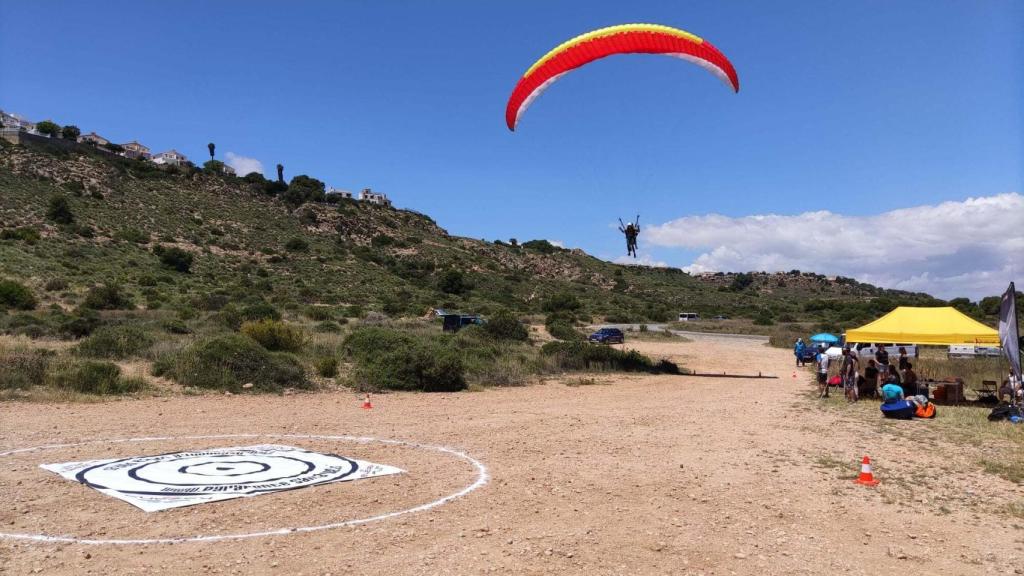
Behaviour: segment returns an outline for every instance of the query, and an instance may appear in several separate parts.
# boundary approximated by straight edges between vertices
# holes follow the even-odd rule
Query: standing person
[[[858,372],[858,359],[856,354],[847,347],[842,351],[843,357],[840,371],[844,388],[844,393],[848,402],[852,403],[857,401],[857,391],[856,387]]]
[[[864,371],[865,387],[861,390],[859,390],[859,397],[867,396],[873,398],[877,397],[879,382],[879,371],[875,360],[869,358],[868,364]]]
[[[829,397],[829,388],[827,380],[828,378],[829,364],[830,360],[828,356],[824,351],[819,349],[819,351],[816,357],[817,375],[817,381],[819,385],[819,397]]]
[[[898,367],[900,371],[906,370],[909,361],[906,349],[902,345],[899,349],[899,354]]]
[[[886,377],[889,371],[890,366],[889,361],[889,354],[884,344],[878,343],[876,346],[875,358],[879,372],[882,378]]]
[[[802,339],[803,338],[798,338],[794,347],[794,353],[796,357],[796,366],[799,367],[805,365],[803,358],[804,353],[806,346]]]

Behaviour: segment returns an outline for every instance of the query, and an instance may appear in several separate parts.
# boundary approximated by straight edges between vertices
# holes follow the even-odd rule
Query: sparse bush
[[[175,270],[184,273],[189,273],[193,262],[193,255],[190,253],[178,247],[165,247],[161,245],[157,245],[153,250],[154,254],[158,256],[162,265],[166,268]]]
[[[309,246],[308,242],[304,239],[300,237],[293,237],[286,241],[284,248],[290,251],[296,252],[303,251],[307,250]]]
[[[49,371],[46,378],[47,384],[54,387],[83,393],[103,395],[110,394],[123,394],[139,391],[145,383],[136,378],[123,378],[119,367],[111,362],[66,360],[58,363]]]
[[[574,328],[570,322],[561,319],[557,319],[546,323],[546,328],[549,334],[554,338],[565,341],[581,341],[585,338],[583,334]]]
[[[386,328],[366,327],[355,331],[344,340],[344,347],[347,355],[354,361],[355,367],[353,376],[357,387],[362,390],[390,389],[427,391],[456,391],[466,388],[463,362],[458,353],[434,340],[419,339],[410,334]]]
[[[327,321],[318,323],[315,327],[315,331],[321,333],[337,333],[341,332],[341,326],[337,322],[331,321]]]
[[[44,289],[49,292],[53,292],[66,290],[68,287],[68,283],[65,279],[61,278],[50,278],[44,286]]]
[[[468,291],[470,287],[466,281],[463,273],[458,270],[448,270],[442,274],[438,281],[438,289],[444,293],[456,295],[462,294]]]
[[[29,288],[22,284],[11,280],[0,280],[0,309],[31,310],[37,308],[38,300]]]
[[[552,254],[561,250],[546,240],[530,240],[522,244],[522,247],[528,250],[545,254]]]
[[[59,331],[63,336],[76,339],[84,337],[90,334],[102,325],[102,321],[95,311],[87,309],[81,309],[73,316],[62,321],[59,326]]]
[[[28,349],[9,349],[0,347],[0,390],[21,388],[25,389],[31,386],[40,385],[44,383],[46,371],[54,355],[51,351]]]
[[[136,228],[130,227],[120,230],[116,235],[116,237],[121,240],[137,244],[148,244],[150,241],[150,235]]]
[[[3,229],[0,233],[0,240],[18,240],[30,245],[36,244],[41,238],[39,231],[34,228],[28,227],[17,227],[19,228],[7,229]]]
[[[580,309],[582,305],[576,296],[570,293],[563,292],[554,295],[544,301],[542,307],[543,311],[548,313],[565,312],[574,312]]]
[[[486,323],[482,327],[485,333],[496,339],[503,340],[526,341],[530,338],[526,328],[513,313],[507,310],[500,310],[491,316]]]
[[[76,220],[70,206],[68,199],[64,196],[60,194],[56,194],[50,198],[47,211],[47,218],[58,224],[65,225],[70,225]]]
[[[97,310],[132,309],[133,305],[128,295],[124,293],[120,285],[112,283],[108,283],[98,286],[92,287],[87,293],[82,307]]]
[[[334,317],[334,312],[333,308],[326,306],[308,306],[303,313],[310,319],[316,321],[323,321],[332,320]]]
[[[257,320],[243,323],[240,328],[240,332],[248,336],[270,351],[299,352],[306,342],[306,338],[300,329],[277,320]]]
[[[548,342],[541,349],[541,354],[552,359],[557,367],[564,370],[614,370],[632,372],[640,372],[680,374],[678,366],[666,360],[662,360],[656,363],[646,356],[634,350],[625,351],[605,346],[597,346],[582,342]]]
[[[182,320],[173,318],[166,320],[161,323],[162,328],[167,332],[173,334],[189,334],[193,332]]]
[[[222,389],[240,393],[243,384],[253,383],[252,391],[268,392],[279,391],[285,387],[308,388],[309,384],[298,361],[290,354],[269,352],[247,336],[232,334],[200,340],[169,358],[162,359],[153,367],[156,373],[169,376],[181,384],[201,388]]]
[[[138,326],[130,325],[113,325],[102,327],[96,330],[79,344],[77,349],[79,353],[85,356],[100,358],[121,359],[136,355],[146,349],[154,343],[152,336]]]
[[[337,375],[338,369],[338,359],[332,356],[324,356],[317,359],[315,365],[316,370],[319,375],[326,378],[333,378]]]

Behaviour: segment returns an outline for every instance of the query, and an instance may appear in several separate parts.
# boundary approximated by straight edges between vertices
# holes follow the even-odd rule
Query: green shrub
[[[576,296],[570,293],[563,292],[554,295],[544,301],[542,307],[543,311],[548,313],[565,312],[574,312],[580,309],[582,305]]]
[[[319,375],[326,378],[332,378],[336,376],[338,371],[338,359],[332,356],[324,356],[316,359],[315,366],[316,370]]]
[[[153,250],[154,254],[158,256],[162,265],[166,268],[175,270],[184,273],[189,273],[194,259],[192,254],[180,248],[174,247],[165,247],[161,245],[157,245]]]
[[[253,383],[252,391],[279,391],[285,387],[308,388],[309,384],[298,361],[290,354],[269,352],[247,336],[231,334],[200,340],[171,357],[163,359],[154,366],[155,373],[167,375],[183,385],[201,388],[222,389],[237,392],[243,390],[242,386],[247,383]]]
[[[240,326],[240,332],[251,338],[269,351],[299,352],[306,342],[306,337],[300,329],[289,325],[281,321],[269,320],[247,321]]]
[[[306,316],[310,319],[316,321],[324,321],[333,320],[334,316],[334,310],[332,307],[322,306],[309,306],[304,311]]]
[[[242,308],[240,313],[243,321],[272,320],[281,320],[281,313],[272,305],[265,302],[259,302],[254,304],[248,305]]]
[[[61,291],[68,289],[68,283],[65,279],[61,278],[52,278],[48,280],[44,286],[45,290],[50,292]]]
[[[527,329],[512,312],[505,310],[501,310],[491,316],[483,326],[484,332],[494,338],[501,340],[526,341],[529,339],[529,334]]]
[[[38,301],[30,289],[22,284],[11,280],[0,280],[0,309],[31,310],[36,308]]]
[[[103,395],[110,394],[124,394],[138,391],[144,386],[144,382],[137,378],[123,378],[119,367],[113,363],[88,360],[84,361],[78,361],[66,360],[55,365],[48,373],[46,379],[48,385],[61,389],[70,390],[83,393]]]
[[[174,334],[189,334],[193,332],[181,319],[165,319],[161,324],[162,328],[169,333]]]
[[[309,243],[305,239],[298,237],[293,237],[286,241],[284,248],[290,251],[304,251],[308,249]]]
[[[437,391],[456,391],[466,388],[463,362],[457,351],[432,338],[428,339],[417,338],[410,334],[391,329],[375,327],[365,327],[353,332],[344,341],[345,352],[354,362],[353,380],[360,390],[394,389],[432,392]]]
[[[77,311],[75,315],[65,319],[59,324],[58,330],[64,336],[70,338],[81,338],[87,336],[97,329],[102,323],[102,321],[94,310],[84,309]]]
[[[561,250],[546,240],[530,240],[522,244],[522,247],[526,249],[544,254],[552,254]]]
[[[30,245],[33,245],[38,242],[41,238],[39,231],[34,228],[26,227],[19,227],[17,228],[0,230],[0,240],[18,240]]]
[[[444,293],[456,295],[463,294],[471,289],[462,272],[458,270],[448,270],[442,274],[438,281],[438,289]]]
[[[130,298],[123,291],[120,285],[112,283],[107,283],[100,286],[93,286],[87,293],[82,305],[86,308],[97,310],[105,310],[130,309],[134,307]]]
[[[115,237],[121,240],[137,244],[148,244],[150,241],[150,235],[136,228],[131,227],[120,230],[115,236]]]
[[[140,327],[132,325],[112,325],[102,327],[96,330],[78,345],[78,352],[83,355],[98,358],[121,359],[136,355],[148,348],[154,343],[153,337]]]
[[[65,225],[70,225],[74,222],[75,218],[67,198],[60,194],[51,196],[46,214],[47,218],[58,224]]]
[[[0,348],[0,390],[21,388],[25,389],[31,386],[43,385],[46,371],[54,355],[53,352],[34,349],[10,349]]]
[[[315,327],[315,331],[321,333],[337,333],[341,332],[341,326],[337,322],[331,321],[317,323]]]
[[[677,374],[681,373],[677,365],[666,360],[662,360],[656,363],[646,356],[634,350],[625,351],[605,346],[593,345],[582,342],[548,342],[541,349],[542,355],[551,358],[559,369],[566,370],[615,370],[622,371]]]

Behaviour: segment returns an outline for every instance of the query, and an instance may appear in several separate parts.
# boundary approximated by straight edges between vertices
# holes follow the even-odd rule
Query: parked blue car
[[[614,328],[602,328],[589,336],[588,340],[594,343],[611,344],[624,342],[624,334],[620,329]]]

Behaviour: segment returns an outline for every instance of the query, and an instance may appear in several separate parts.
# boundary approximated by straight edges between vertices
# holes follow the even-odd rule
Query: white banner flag
[[[1017,318],[1016,295],[1014,283],[1012,281],[1002,297],[1001,301],[998,327],[1001,345],[1004,353],[1019,384],[1021,380],[1020,338]]]

